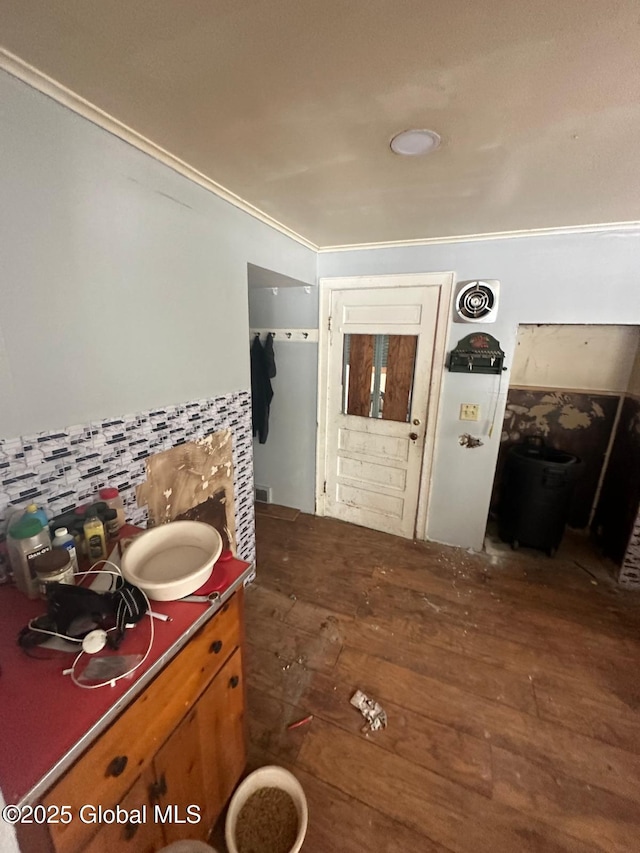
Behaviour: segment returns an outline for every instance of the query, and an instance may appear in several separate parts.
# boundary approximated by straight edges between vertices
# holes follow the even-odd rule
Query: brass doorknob
[[[409,434],[409,438],[413,441],[416,441],[418,438],[418,434],[414,432],[413,432]]]

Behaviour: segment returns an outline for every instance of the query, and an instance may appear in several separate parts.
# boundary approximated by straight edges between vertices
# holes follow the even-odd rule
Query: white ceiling
[[[1,0],[0,33],[5,48],[315,244],[322,246],[394,241],[598,223],[640,220],[640,5],[637,0]],[[400,158],[390,152],[387,142],[396,131],[413,126],[433,128],[444,138],[440,150],[425,158]]]

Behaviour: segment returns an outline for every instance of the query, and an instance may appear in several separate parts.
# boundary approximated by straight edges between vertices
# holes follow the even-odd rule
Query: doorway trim
[[[324,487],[327,477],[327,461],[326,457],[327,435],[329,341],[329,320],[333,291],[390,287],[438,287],[439,295],[430,387],[428,397],[428,412],[419,486],[417,511],[414,529],[414,538],[426,539],[427,521],[436,433],[443,382],[450,323],[452,294],[455,281],[455,271],[413,274],[391,274],[371,276],[327,277],[319,279],[319,321],[316,474],[315,503],[317,516],[325,516],[325,496]]]

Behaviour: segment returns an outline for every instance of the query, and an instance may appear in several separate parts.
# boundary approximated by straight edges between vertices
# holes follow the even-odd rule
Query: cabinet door
[[[245,694],[241,649],[237,649],[221,670],[197,703],[197,715],[200,732],[201,749],[209,826],[213,826],[243,772],[246,762],[246,746],[244,720]]]
[[[176,729],[154,758],[156,801],[154,805],[156,822],[163,827],[167,844],[184,839],[206,839],[210,828],[207,819],[206,796],[203,774],[203,763],[200,745],[198,715],[199,702]]]
[[[135,783],[116,808],[126,812],[131,819],[123,823],[102,823],[97,833],[83,849],[83,853],[104,853],[108,851],[139,853],[153,853],[164,845],[162,826],[155,822],[149,792],[155,778],[152,769],[148,768],[145,772]],[[142,822],[137,821],[138,817],[143,818]],[[90,795],[86,799],[90,801]]]
[[[110,807],[122,799],[138,777],[141,769],[149,765],[158,747],[179,723],[188,707],[192,705],[207,683],[219,673],[225,661],[240,641],[242,595],[238,592],[187,644],[146,689],[89,748],[46,795],[43,800],[45,805],[69,805],[73,814],[77,814],[82,805],[88,802],[86,792],[91,792],[90,802]],[[77,853],[92,835],[94,827],[75,818],[71,823],[51,825],[50,829],[56,850],[60,853]]]

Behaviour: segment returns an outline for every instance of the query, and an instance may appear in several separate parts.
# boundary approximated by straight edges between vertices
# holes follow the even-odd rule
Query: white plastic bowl
[[[123,554],[121,566],[123,575],[127,581],[143,590],[151,600],[162,601],[176,600],[194,592],[207,580],[222,550],[222,539],[216,528],[202,522],[185,520],[172,522],[149,530],[135,538]]]
[[[295,776],[284,768],[272,764],[258,769],[245,778],[236,790],[230,802],[225,823],[225,838],[229,853],[239,853],[236,844],[236,824],[240,811],[250,796],[261,788],[270,787],[280,788],[290,795],[295,805],[298,815],[299,826],[296,840],[289,853],[299,853],[305,838],[308,822],[308,809],[306,797],[303,788]]]

